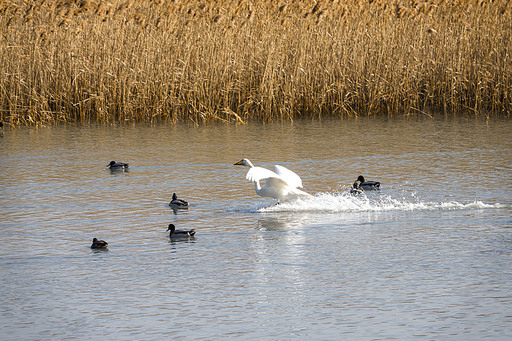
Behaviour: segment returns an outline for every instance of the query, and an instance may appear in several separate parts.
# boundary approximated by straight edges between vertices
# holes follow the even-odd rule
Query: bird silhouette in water
[[[188,202],[182,199],[178,199],[176,193],[173,193],[171,202],[169,204],[170,207],[181,209],[187,209],[188,207]]]
[[[360,175],[354,183],[351,189],[351,193],[353,193],[357,194],[367,190],[380,190],[380,182],[376,181],[365,181],[365,180],[364,176]]]
[[[129,165],[128,163],[119,162],[113,161],[112,161],[106,166],[111,170],[123,170],[128,169]]]
[[[108,245],[108,244],[106,241],[102,240],[98,240],[97,238],[93,238],[92,245],[91,244],[91,249],[107,249]]]
[[[195,233],[196,233],[194,229],[186,230],[182,230],[176,229],[174,224],[169,224],[167,231],[170,231],[169,237],[172,239],[183,238],[187,238],[194,237]]]

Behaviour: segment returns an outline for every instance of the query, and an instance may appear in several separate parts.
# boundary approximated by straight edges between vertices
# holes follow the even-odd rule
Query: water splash
[[[415,197],[414,193],[407,197],[395,198],[390,195],[369,195],[363,194],[355,196],[344,192],[342,193],[318,193],[310,198],[289,202],[277,204],[259,203],[256,205],[246,208],[247,211],[260,213],[283,212],[324,212],[328,213],[349,212],[373,212],[396,211],[435,210],[452,210],[475,209],[502,208],[506,206],[498,203],[490,204],[479,201],[464,203],[454,201],[444,202],[434,202],[424,201]]]

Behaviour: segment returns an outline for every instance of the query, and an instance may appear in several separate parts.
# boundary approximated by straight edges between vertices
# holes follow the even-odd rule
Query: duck
[[[171,202],[169,204],[172,208],[187,209],[188,209],[188,202],[184,200],[180,199],[178,199],[176,193],[173,193]]]
[[[106,241],[102,240],[98,240],[97,238],[93,238],[92,245],[91,244],[91,249],[105,249],[108,247],[108,243]]]
[[[364,176],[360,175],[354,183],[352,187],[351,192],[352,193],[363,190],[380,190],[380,182],[374,181],[365,181],[365,180]]]
[[[129,164],[127,163],[112,161],[107,165],[107,168],[112,169],[110,170],[127,169],[129,166]]]
[[[353,186],[350,190],[350,194],[355,195],[360,195],[364,193],[365,191],[361,188],[359,187],[359,183],[357,180],[353,185]]]
[[[178,230],[176,229],[174,223],[173,225],[172,223],[168,225],[168,227],[167,231],[170,231],[169,237],[172,239],[183,238],[187,238],[194,237],[195,233],[196,233],[194,229],[186,230]]]
[[[291,201],[304,198],[312,197],[312,195],[298,188],[303,188],[301,179],[297,174],[283,166],[275,165],[274,168],[275,172],[261,167],[255,167],[250,160],[245,158],[234,164],[235,165],[242,165],[250,168],[246,175],[246,179],[254,182],[255,187],[255,191],[259,196],[277,199],[278,203],[282,202]],[[263,186],[261,185],[260,180],[265,182]]]

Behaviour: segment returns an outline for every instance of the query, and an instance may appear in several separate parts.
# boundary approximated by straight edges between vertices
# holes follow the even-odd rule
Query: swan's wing
[[[275,172],[285,181],[286,181],[289,186],[296,188],[301,187],[302,189],[302,181],[300,177],[294,172],[290,170],[283,166],[277,165],[274,166]]]
[[[288,183],[279,177],[270,177],[265,179],[266,183],[264,187],[270,187],[280,191],[289,191],[290,187]]]
[[[270,178],[279,178],[281,177],[272,171],[261,167],[252,167],[252,169],[251,167],[247,173],[246,178],[246,179],[252,181],[258,181]]]
[[[257,192],[260,196],[276,198],[279,201],[283,201],[291,190],[295,190],[292,188],[282,179],[278,177],[270,177],[265,179],[265,185]]]
[[[266,184],[263,186],[258,194],[262,196],[272,197],[276,199],[280,202],[292,201],[299,199],[304,199],[311,196],[311,195],[297,188],[291,186],[286,182],[280,178],[271,177],[266,179]]]

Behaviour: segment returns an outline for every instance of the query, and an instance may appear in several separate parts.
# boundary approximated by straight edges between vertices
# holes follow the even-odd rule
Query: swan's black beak
[[[242,165],[243,160],[240,160],[240,161],[234,164],[235,165]]]

